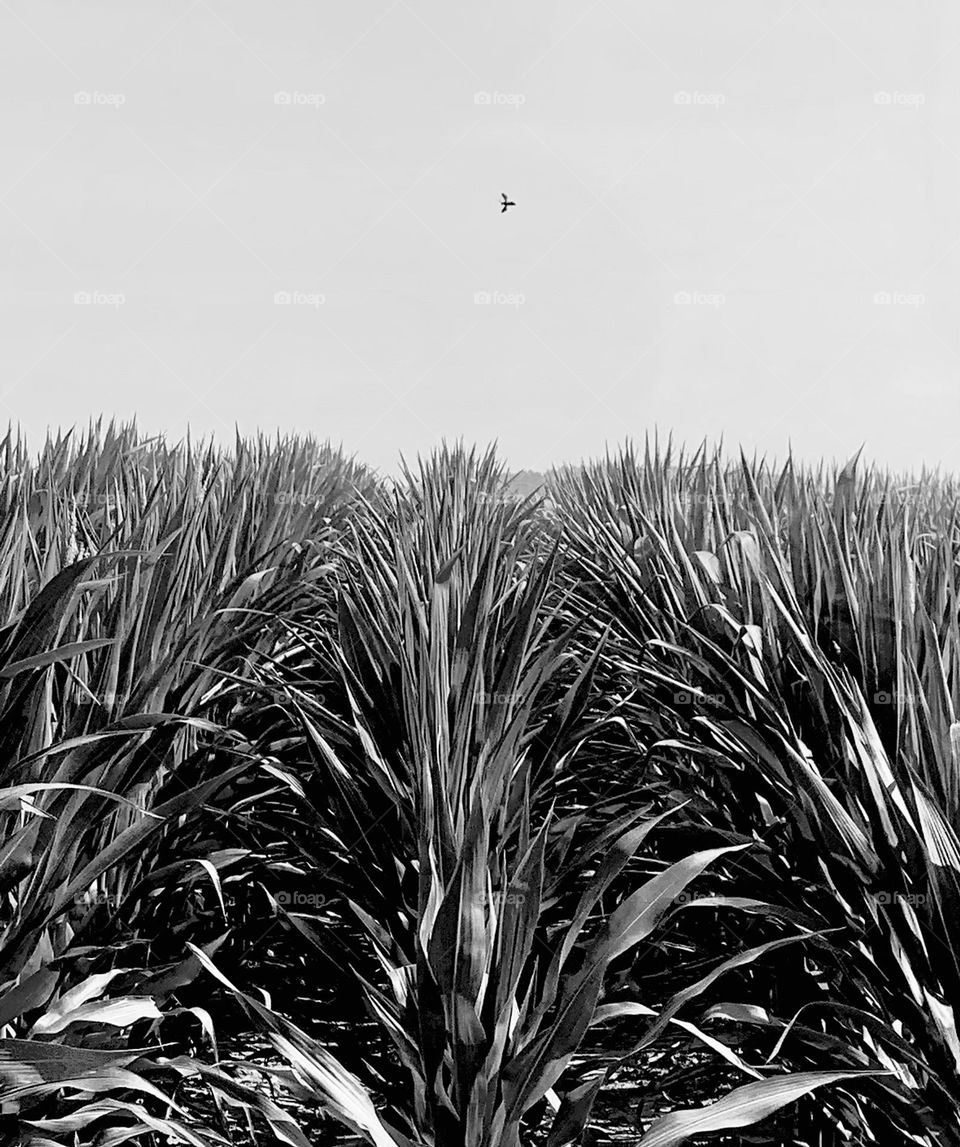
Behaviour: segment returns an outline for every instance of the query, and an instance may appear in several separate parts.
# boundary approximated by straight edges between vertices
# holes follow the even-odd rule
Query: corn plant
[[[352,526],[354,565],[344,577],[338,635],[316,633],[317,656],[339,667],[342,686],[323,702],[281,679],[315,772],[294,782],[308,826],[302,862],[362,925],[363,943],[343,951],[343,973],[358,984],[402,1063],[402,1079],[389,1088],[388,1112],[377,1111],[378,1081],[356,1057],[357,1074],[309,1037],[236,986],[208,959],[203,964],[244,1003],[298,1077],[330,1114],[375,1144],[517,1145],[543,1122],[544,1108],[553,1105],[547,1141],[555,1145],[579,1139],[608,1072],[574,1060],[590,1028],[639,1013],[654,1018],[643,1039],[624,1051],[623,1062],[653,1043],[679,1010],[723,974],[813,937],[805,930],[743,951],[670,1000],[659,1014],[638,1001],[599,1004],[610,964],[648,942],[664,917],[685,910],[684,889],[712,864],[749,846],[740,844],[692,852],[636,887],[612,910],[597,910],[604,895],[632,863],[648,834],[667,814],[598,797],[593,808],[557,810],[557,801],[575,787],[577,763],[593,735],[620,721],[613,706],[598,714],[592,680],[601,648],[578,664],[567,652],[580,623],[547,640],[562,605],[544,605],[555,576],[556,552],[544,556],[535,545],[536,518],[491,496],[495,470],[447,456],[410,483],[409,502],[400,496],[391,516],[373,514]],[[726,1060],[757,1081],[755,1093],[732,1100],[724,1127],[751,1123],[819,1084],[883,1074],[883,1068],[766,1077],[725,1048]],[[322,952],[336,942],[311,914],[283,911],[296,931]],[[678,1142],[688,1133],[684,1120],[651,1130],[652,1142]],[[777,913],[762,901],[742,901],[737,907]],[[565,669],[566,685],[550,689]]]
[[[5,439],[8,476],[0,509],[0,752],[0,1069],[3,1110],[24,1135],[74,1134],[92,1124],[132,1135],[168,1132],[195,1143],[221,1141],[149,1079],[203,1075],[189,1059],[164,1066],[156,1043],[160,1025],[183,1012],[175,994],[190,985],[201,966],[183,951],[165,964],[160,949],[178,949],[169,914],[181,890],[204,879],[223,901],[221,875],[235,870],[245,851],[217,847],[216,835],[237,804],[235,790],[260,768],[240,734],[220,722],[237,705],[228,680],[276,644],[277,615],[294,616],[331,568],[323,555],[353,490],[351,472],[329,455],[296,446],[258,451],[240,443],[231,469],[215,454],[158,450],[110,427],[105,447],[92,440],[76,454],[66,439],[49,446],[36,468]],[[274,1105],[224,1075],[218,1094],[277,1125],[288,1120]],[[147,1025],[150,1046],[130,1050],[130,1033]],[[313,532],[309,546],[296,539]]]
[[[603,676],[625,696],[630,723],[657,770],[698,795],[712,823],[775,842],[769,861],[752,874],[758,886],[842,933],[816,967],[782,958],[755,1030],[790,1032],[786,1046],[802,1061],[829,1051],[865,1063],[855,1044],[863,1034],[900,1079],[870,1085],[868,1107],[845,1105],[848,1125],[889,1129],[888,1135],[917,1134],[917,1141],[957,1141],[958,1053],[953,1016],[959,1000],[954,917],[960,861],[952,790],[955,680],[940,643],[951,641],[957,620],[944,610],[945,546],[956,554],[956,491],[933,492],[914,516],[889,483],[857,493],[854,460],[828,484],[821,475],[797,476],[790,464],[776,477],[747,464],[726,470],[700,456],[687,464],[648,454],[642,466],[628,451],[617,464],[556,476],[552,494],[562,508],[570,582],[596,627],[612,627]],[[952,524],[947,540],[923,539],[916,527],[937,517]],[[801,1032],[797,1019],[819,1015],[816,1030]],[[877,685],[896,691],[895,716]],[[727,1008],[727,1016],[744,1020],[743,1006]],[[936,590],[935,607],[914,612]],[[875,722],[885,716],[886,744]]]

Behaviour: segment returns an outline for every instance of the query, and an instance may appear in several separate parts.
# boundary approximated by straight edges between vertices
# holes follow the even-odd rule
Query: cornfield
[[[23,1144],[373,1144],[377,1147],[518,1147],[530,1144],[960,1144],[960,720],[960,490],[952,478],[882,474],[853,459],[839,471],[680,451],[657,442],[548,475],[544,492],[514,497],[495,453],[445,446],[392,483],[314,439],[236,441],[233,451],[141,439],[136,428],[97,425],[47,443],[36,461],[9,431],[0,446],[0,1099],[5,1142]]]

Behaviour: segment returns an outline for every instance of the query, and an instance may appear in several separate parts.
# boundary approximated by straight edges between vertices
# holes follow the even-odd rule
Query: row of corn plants
[[[243,871],[248,850],[230,846],[230,826],[243,820],[250,791],[270,791],[268,764],[237,731],[237,699],[228,684],[278,644],[273,628],[316,604],[310,590],[330,576],[329,545],[357,497],[377,484],[362,468],[308,442],[237,443],[236,454],[140,441],[135,429],[110,427],[75,445],[69,435],[49,443],[37,462],[8,434],[0,446],[4,469],[0,516],[0,1102],[9,1141],[41,1144],[89,1141],[223,1142],[223,1130],[254,1117],[286,1142],[308,1143],[274,1101],[219,1069],[215,1121],[206,1127],[181,1096],[205,1088],[206,1062],[170,1055],[162,1037],[173,1025],[190,1026],[204,1051],[216,1046],[216,1020],[204,1006],[182,1007],[181,996],[203,969],[184,944],[196,931],[182,905],[204,884],[224,901],[224,885]],[[225,921],[219,937],[202,945],[204,956],[219,950],[229,931]]]
[[[754,972],[751,987],[762,994],[763,1011],[720,1000],[711,1015],[718,1024],[736,1021],[748,1048],[772,1043],[799,1066],[823,1054],[860,1066],[875,1054],[896,1076],[868,1082],[836,1111],[868,1141],[957,1141],[960,1056],[954,1016],[959,1001],[956,910],[960,864],[955,793],[960,733],[956,672],[958,535],[956,486],[933,484],[920,495],[874,475],[857,484],[855,460],[832,478],[747,465],[725,468],[717,457],[674,458],[648,451],[642,460],[627,449],[617,461],[556,475],[551,490],[564,523],[566,579],[576,602],[572,613],[592,618],[593,637],[607,635],[601,674],[607,689],[624,697],[624,712],[655,773],[695,796],[704,820],[719,831],[751,834],[763,845],[764,863],[742,865],[739,884],[794,908],[832,936],[812,960],[793,952]]]

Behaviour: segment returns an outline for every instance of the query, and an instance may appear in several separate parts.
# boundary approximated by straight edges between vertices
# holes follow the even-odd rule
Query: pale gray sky
[[[903,468],[929,463],[959,469],[960,385],[960,5],[942,0],[617,0],[465,4],[441,0],[282,1],[224,0],[3,0],[0,4],[0,290],[3,307],[0,423],[18,422],[37,448],[48,425],[84,429],[92,416],[136,417],[143,432],[233,438],[233,432],[313,432],[388,473],[447,438],[499,446],[513,469],[579,460],[655,428],[693,446],[705,437],[777,456],[847,458],[865,440],[864,459]],[[502,215],[501,190],[518,204]]]

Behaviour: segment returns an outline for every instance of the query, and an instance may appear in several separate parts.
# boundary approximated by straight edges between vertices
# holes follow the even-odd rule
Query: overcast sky
[[[846,459],[865,441],[864,458],[898,468],[960,468],[960,5],[942,0],[684,0],[457,4],[446,0],[163,1],[4,0],[0,6],[0,290],[3,308],[0,410],[39,449],[47,426],[84,429],[92,415],[138,420],[141,431],[232,440],[234,432],[313,432],[386,472],[447,440],[493,441],[512,468],[540,469],[590,456],[656,428],[689,445],[718,439],[775,457]],[[517,204],[500,212],[501,191]]]

